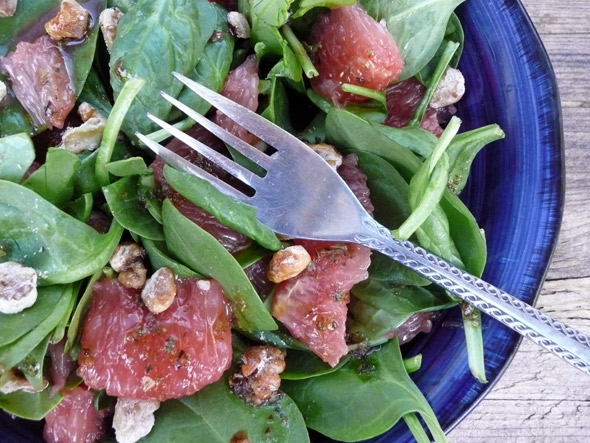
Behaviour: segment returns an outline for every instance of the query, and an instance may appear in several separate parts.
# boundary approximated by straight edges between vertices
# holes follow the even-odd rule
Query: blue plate
[[[563,148],[560,106],[554,73],[540,39],[520,2],[513,0],[468,0],[458,11],[465,30],[465,48],[460,68],[466,77],[467,94],[460,104],[458,114],[463,120],[465,130],[497,122],[506,133],[506,139],[489,146],[481,153],[474,164],[470,181],[462,196],[484,229],[488,240],[489,258],[484,279],[529,303],[533,303],[538,295],[556,243],[563,207]],[[497,381],[511,360],[520,342],[519,336],[491,319],[483,318],[487,384],[480,384],[471,375],[468,368],[459,312],[450,312],[431,334],[422,336],[404,348],[405,355],[423,354],[423,367],[413,377],[428,399],[445,430],[450,430],[476,406]],[[5,443],[41,441],[42,423],[13,420],[0,413],[1,440]],[[370,441],[384,443],[412,441],[412,437],[403,423],[384,435]],[[313,436],[316,443],[328,441],[319,436]]]

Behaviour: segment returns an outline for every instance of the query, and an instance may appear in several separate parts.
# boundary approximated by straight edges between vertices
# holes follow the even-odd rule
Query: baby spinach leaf
[[[401,285],[408,286],[429,286],[431,282],[410,269],[393,260],[386,256],[374,251],[371,260],[371,264],[369,268],[369,275],[371,279],[379,282],[385,285],[392,286],[397,286]]]
[[[25,133],[22,133],[0,138],[0,179],[18,183],[20,183],[26,172],[35,159],[35,150],[31,138]]]
[[[79,97],[79,102],[86,102],[93,106],[96,110],[106,117],[110,114],[112,107],[108,95],[97,71],[94,68],[90,70],[83,89]]]
[[[116,7],[120,9],[123,13],[127,13],[130,9],[134,7],[137,2],[137,0],[108,0],[108,7]]]
[[[140,157],[132,157],[127,159],[111,162],[106,164],[105,167],[108,172],[116,176],[120,177],[124,177],[149,173],[150,171],[146,165],[145,160]]]
[[[262,116],[286,130],[292,133],[293,129],[290,121],[289,110],[289,102],[286,90],[284,85],[280,79],[276,77],[271,79],[271,86],[270,93],[268,97],[268,104],[264,111],[261,114]]]
[[[17,314],[0,314],[0,348],[4,347],[30,332],[39,324],[51,314],[62,295],[59,291],[42,289],[34,305]]]
[[[50,338],[52,343],[58,343],[64,338],[66,329],[69,325],[71,316],[76,304],[82,281],[78,281],[72,284],[72,291],[73,295],[70,299],[70,304],[67,308],[61,320],[57,325]]]
[[[0,137],[24,133],[32,135],[36,132],[33,126],[31,118],[18,101],[9,92],[9,96],[4,99],[6,103],[0,113]],[[0,81],[5,81],[4,77],[0,74]]]
[[[40,391],[43,387],[44,382],[43,373],[44,362],[51,336],[49,333],[17,366],[18,370],[22,372],[33,388]],[[71,301],[74,301],[73,296]]]
[[[95,174],[96,166],[96,160],[98,156],[98,150],[89,153],[85,152],[79,155],[80,161],[80,166],[78,169],[74,178],[74,195],[79,197],[86,193],[95,194],[101,191],[101,187],[98,182]]]
[[[63,206],[67,202],[72,199],[74,192],[74,185],[75,175],[80,165],[80,161],[77,155],[63,149],[55,148],[49,148],[47,153],[46,162],[27,179],[23,185],[32,190],[48,201],[59,207]]]
[[[196,205],[206,210],[224,224],[233,228],[259,243],[263,247],[275,251],[281,249],[281,243],[273,232],[256,218],[255,208],[230,198],[216,189],[213,185],[189,174],[178,171],[166,165],[164,169],[164,175],[169,184],[184,197]]]
[[[429,312],[448,308],[458,304],[445,295],[439,295],[424,288],[413,286],[394,286],[388,285],[371,278],[355,286],[352,291],[353,297],[349,306],[349,311],[354,321],[348,331],[366,338],[373,346],[383,343],[389,339],[394,330],[400,326],[414,314],[421,312]]]
[[[202,274],[219,282],[223,289],[225,294],[232,302],[238,327],[248,331],[275,330],[277,326],[239,264],[231,254],[212,236],[180,213],[169,200],[165,200],[162,211],[164,231],[167,245],[170,251],[189,267]]]
[[[81,328],[90,305],[91,299],[93,294],[92,289],[93,284],[101,278],[103,274],[102,269],[95,272],[90,278],[86,284],[85,289],[77,305],[71,320],[67,331],[66,342],[64,348],[64,353],[70,353],[75,347],[81,336]],[[75,356],[76,359],[79,356]]]
[[[153,131],[156,126],[145,116],[149,112],[163,119],[168,119],[172,105],[160,96],[160,91],[164,91],[174,97],[178,97],[183,85],[171,75],[173,71],[190,76],[204,52],[206,44],[215,30],[216,14],[214,7],[206,0],[138,0],[134,7],[125,14],[119,23],[117,30],[117,36],[111,50],[110,72],[111,85],[116,97],[120,94],[127,80],[135,77],[144,78],[147,83],[126,115],[123,129],[129,137],[133,138],[136,131],[147,134]]]
[[[60,392],[53,394],[52,389],[46,389],[37,393],[30,393],[19,391],[9,394],[0,394],[0,408],[9,413],[15,416],[30,420],[41,420],[56,406],[60,403],[63,397]]]
[[[71,202],[64,207],[64,211],[66,212],[75,218],[85,223],[88,219],[91,213],[93,206],[93,195],[90,193],[86,193],[81,196],[77,199]]]
[[[301,0],[298,5],[298,7],[293,14],[292,18],[294,19],[302,16],[310,10],[316,7],[320,7],[335,8],[354,4],[357,0]]]
[[[23,360],[29,353],[33,351],[46,336],[52,332],[62,319],[70,306],[71,299],[76,296],[72,284],[68,285],[56,285],[39,289],[38,298],[45,297],[52,292],[56,292],[59,296],[53,310],[42,322],[35,326],[33,330],[11,343],[0,348],[0,365],[6,368],[11,368]]]
[[[325,375],[335,371],[349,361],[350,357],[348,355],[341,358],[337,365],[333,367],[323,361],[316,355],[308,351],[301,351],[290,349],[287,353],[285,361],[286,361],[286,368],[281,374],[281,379],[288,380],[298,380]]]
[[[191,79],[215,91],[220,91],[229,72],[232,62],[235,43],[235,39],[229,31],[227,23],[227,11],[222,7],[216,4],[212,4],[216,15],[215,28],[213,32],[213,36],[206,44],[202,56],[190,76]],[[201,98],[189,89],[185,87],[180,93],[179,100],[197,112],[204,114],[210,109],[210,104]]]
[[[103,188],[105,198],[113,216],[120,225],[131,232],[143,237],[153,240],[164,240],[164,238],[161,225],[155,220],[146,208],[139,197],[138,190],[138,184],[139,180],[138,176],[129,176],[123,178],[112,184]]]
[[[79,221],[62,211],[27,188],[8,182],[0,180],[0,248],[6,253],[0,260],[21,262],[39,271],[39,284],[43,286],[52,284],[73,282],[91,274],[108,262],[122,235],[123,229],[117,222],[113,222],[111,228],[107,234],[102,235],[89,226]]]
[[[148,257],[153,269],[156,270],[162,267],[167,267],[171,269],[178,278],[203,278],[203,276],[172,259],[169,252],[166,247],[165,243],[161,242],[156,242],[142,237],[141,242],[148,255]]]
[[[292,397],[295,402],[305,414],[307,426],[335,440],[352,441],[367,439],[381,434],[389,429],[406,414],[415,412],[420,414],[426,423],[436,442],[445,442],[446,438],[424,396],[409,377],[404,366],[397,338],[383,345],[381,352],[375,352],[360,360],[352,360],[338,370],[324,376],[295,381],[285,380],[282,384],[283,390]]]
[[[199,441],[210,443],[228,443],[237,432],[243,432],[251,442],[263,442],[272,441],[284,443],[302,443],[309,442],[309,438],[302,415],[293,401],[286,395],[282,394],[276,403],[255,407],[248,405],[230,391],[227,377],[223,377],[220,381],[205,387],[196,394],[179,399],[165,402],[156,413],[156,423],[153,429],[142,441],[149,442],[159,442],[167,440],[173,433],[175,442],[188,443]]]
[[[451,191],[455,194],[459,194],[463,189],[467,181],[472,162],[479,151],[486,145],[494,141],[504,138],[505,135],[498,125],[494,124],[459,134],[452,141],[447,151],[451,165],[448,186]]]
[[[455,8],[465,0],[462,0],[361,0],[361,4],[370,15],[378,21],[384,20],[389,31],[393,36],[402,55],[404,62],[404,68],[399,80],[403,80],[412,77],[422,70],[435,55],[443,40],[449,19]]]

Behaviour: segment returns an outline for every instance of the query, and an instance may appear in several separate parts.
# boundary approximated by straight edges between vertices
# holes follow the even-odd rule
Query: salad
[[[208,183],[174,169],[142,147],[134,134],[142,133],[237,187],[232,177],[153,125],[146,113],[157,115],[258,174],[257,166],[171,107],[158,93],[163,90],[262,151],[272,154],[272,149],[185,88],[170,73],[177,71],[253,110],[304,140],[339,173],[366,209],[400,239],[409,239],[476,276],[482,273],[486,260],[486,239],[460,198],[473,158],[487,144],[505,136],[497,124],[462,132],[454,105],[466,90],[459,65],[463,41],[461,23],[454,11],[463,0],[63,0],[0,0],[0,406],[6,413],[29,420],[44,420],[44,439],[49,442],[98,441],[115,437],[117,441],[310,442],[308,428],[339,441],[359,441],[382,434],[403,419],[418,442],[447,441],[431,408],[408,374],[420,369],[421,355],[403,356],[400,346],[422,332],[429,332],[440,311],[459,305],[462,312],[470,370],[485,384],[480,313],[400,265],[362,246],[279,237],[256,219],[255,210],[220,193]]]

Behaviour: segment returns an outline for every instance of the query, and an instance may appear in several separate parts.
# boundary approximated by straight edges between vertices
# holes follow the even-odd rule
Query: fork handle
[[[558,321],[507,293],[484,281],[455,267],[439,257],[432,254],[408,241],[401,241],[392,237],[390,231],[371,218],[366,218],[363,223],[367,229],[365,234],[357,234],[354,241],[386,255],[447,290],[527,338],[584,372],[590,375],[590,338],[576,330]]]

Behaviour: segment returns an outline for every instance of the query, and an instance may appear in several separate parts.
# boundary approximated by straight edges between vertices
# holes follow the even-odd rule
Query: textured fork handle
[[[402,241],[392,238],[389,230],[368,217],[363,222],[369,233],[355,236],[355,242],[362,244],[382,253],[411,269],[499,321],[584,372],[590,375],[590,338],[576,330],[552,318],[540,311],[490,284],[455,267],[445,261],[408,241]]]

